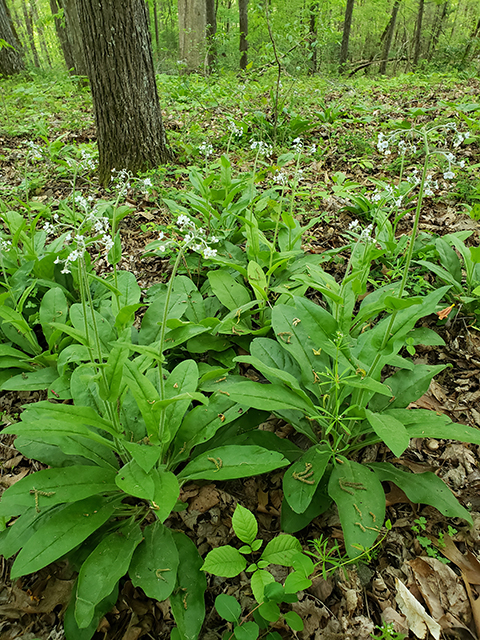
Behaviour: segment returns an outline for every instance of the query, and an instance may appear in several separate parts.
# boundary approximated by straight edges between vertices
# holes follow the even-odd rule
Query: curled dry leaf
[[[400,580],[396,577],[395,581],[397,590],[396,600],[400,609],[407,619],[408,626],[415,636],[421,640],[427,637],[427,629],[431,633],[435,640],[439,640],[441,629],[440,625],[427,613],[425,609]]]

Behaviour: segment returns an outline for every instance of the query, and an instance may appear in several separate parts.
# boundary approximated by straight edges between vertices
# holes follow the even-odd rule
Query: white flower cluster
[[[428,196],[432,196],[434,195],[434,191],[439,189],[438,180],[433,180],[433,178],[432,174],[427,174],[424,185],[424,195]]]
[[[111,180],[114,184],[118,186],[123,190],[123,189],[127,190],[131,188],[130,181],[132,177],[131,173],[125,169],[118,170],[114,168],[111,171]]]
[[[30,159],[35,160],[41,160],[43,157],[44,150],[40,146],[36,144],[32,141],[28,141],[24,144],[27,146],[28,150],[28,155]]]
[[[212,154],[214,150],[212,145],[204,142],[199,147],[199,149],[200,153],[201,153],[207,157],[208,157]]]
[[[145,178],[143,181],[143,188],[147,190],[153,187],[153,184],[150,178]]]
[[[372,234],[374,226],[373,224],[369,224],[365,229],[361,230],[361,226],[358,220],[353,220],[349,225],[348,229],[354,233],[360,240],[369,240]]]
[[[250,139],[251,144],[250,146],[251,150],[257,150],[259,155],[263,155],[267,157],[271,156],[273,150],[273,146],[266,143],[262,141],[257,141]]]
[[[54,264],[64,263],[64,267],[61,271],[62,274],[67,274],[71,272],[70,269],[71,264],[75,262],[84,255],[86,245],[85,242],[85,237],[82,235],[75,236],[76,245],[76,249],[70,252],[65,261],[64,261],[58,257],[55,259]]]
[[[278,184],[282,185],[286,185],[288,182],[288,178],[287,174],[283,171],[282,170],[278,170],[274,175],[274,181]]]
[[[9,251],[12,245],[11,241],[9,240],[4,240],[0,238],[0,251],[3,252]]]
[[[185,233],[180,244],[184,247],[190,248],[194,251],[202,254],[205,259],[212,258],[217,255],[217,250],[210,247],[210,244],[215,244],[219,242],[219,239],[213,235],[207,238],[203,228],[197,228],[194,223],[186,215],[182,214],[177,217],[177,225],[181,232]],[[163,232],[160,232],[156,242],[152,244],[152,248],[156,248],[159,253],[164,253],[167,248],[179,243],[174,239],[168,239]],[[156,246],[157,243],[161,243]]]
[[[377,146],[378,151],[383,154],[387,156],[391,154],[391,152],[389,146],[389,141],[381,131],[378,135]]]
[[[233,136],[240,138],[243,136],[243,128],[237,126],[234,122],[230,122],[228,126],[229,131],[231,132]]]
[[[303,141],[299,136],[292,141],[292,146],[295,152],[297,153],[301,153],[303,150]]]

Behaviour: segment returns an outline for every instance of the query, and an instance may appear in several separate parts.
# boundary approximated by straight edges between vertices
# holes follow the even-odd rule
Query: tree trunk
[[[311,56],[310,61],[310,74],[316,74],[318,62],[317,55],[317,41],[318,37],[317,28],[317,16],[319,5],[319,0],[311,0],[309,7],[309,30],[308,39],[310,47]]]
[[[155,41],[157,56],[160,48],[159,29],[158,17],[158,13],[157,0],[153,1],[154,24],[155,37]]]
[[[60,3],[63,7],[64,11],[65,25],[74,61],[75,71],[78,76],[88,76],[88,70],[86,64],[82,38],[81,28],[76,0],[60,0]],[[99,11],[102,7],[102,3],[99,1]]]
[[[464,65],[469,56],[473,46],[473,51],[477,50],[476,49],[476,41],[480,33],[480,18],[476,24],[469,37],[469,40],[462,58],[461,64]]]
[[[9,46],[0,46],[0,75],[9,76],[18,73],[24,69],[24,64],[20,52],[20,44],[14,30],[11,19],[4,0],[0,0],[0,40],[4,40]]]
[[[429,41],[427,52],[427,57],[430,62],[435,52],[448,10],[448,0],[443,4],[440,14],[440,7],[437,8],[436,20],[432,31],[431,37]]]
[[[421,40],[423,20],[424,10],[424,4],[425,0],[419,0],[417,19],[416,23],[415,36],[415,44],[413,60],[412,64],[413,68],[417,67],[420,57],[421,47]]]
[[[217,55],[215,38],[217,29],[216,10],[215,0],[206,0],[206,28],[207,50],[207,69],[209,73],[212,71],[215,64]]]
[[[348,58],[349,40],[351,28],[353,14],[354,4],[355,0],[347,0],[347,3],[345,13],[343,31],[340,55],[339,73],[343,73],[345,70],[345,66]]]
[[[199,71],[204,68],[205,52],[206,18],[206,0],[178,0],[179,40],[180,58],[184,64],[184,71],[189,72]]]
[[[396,21],[401,0],[395,0],[392,10],[391,16],[385,33],[384,46],[382,56],[382,61],[379,68],[379,73],[383,75],[387,73],[386,72],[387,64],[392,42],[395,29]]]
[[[52,14],[54,18],[55,27],[57,35],[62,51],[66,66],[70,74],[76,75],[75,65],[70,43],[68,37],[67,31],[66,31],[64,18],[62,19],[61,9],[56,0],[50,0],[50,6]]]
[[[22,0],[22,7],[26,28],[28,36],[28,42],[32,53],[34,65],[35,67],[39,68],[40,66],[38,54],[35,43],[32,18],[31,13],[28,9],[25,0]]]
[[[240,69],[245,70],[247,66],[248,62],[248,0],[238,0],[239,14],[239,20],[240,38],[239,42],[240,60]]]
[[[37,0],[31,0],[30,3],[31,10],[31,14],[36,25],[38,33],[38,37],[40,48],[47,63],[50,68],[52,65],[48,49],[46,44],[44,31],[43,26],[39,18],[37,6]]]
[[[161,113],[155,79],[147,11],[144,0],[131,0],[120,3],[116,0],[77,0],[78,13],[83,41],[85,57],[95,110],[99,156],[99,179],[102,184],[109,183],[112,169],[129,171],[135,173],[149,169],[170,158]]]

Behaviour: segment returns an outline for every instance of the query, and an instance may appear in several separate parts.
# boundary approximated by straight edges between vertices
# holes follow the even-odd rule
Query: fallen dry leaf
[[[396,600],[400,609],[407,619],[409,629],[414,633],[416,637],[422,640],[427,637],[427,629],[431,633],[435,640],[439,640],[441,631],[441,626],[427,613],[425,609],[415,597],[410,592],[404,584],[398,578],[394,578],[397,590]]]

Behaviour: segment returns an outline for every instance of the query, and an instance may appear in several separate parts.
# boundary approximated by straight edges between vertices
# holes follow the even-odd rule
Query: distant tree
[[[205,35],[207,42],[207,68],[210,73],[212,71],[216,62],[216,54],[217,56],[215,38],[217,29],[216,8],[216,4],[215,0],[206,0],[206,31]]]
[[[415,29],[414,46],[414,52],[412,64],[414,68],[417,66],[420,58],[422,37],[422,32],[423,20],[424,12],[425,0],[419,0],[417,17]]]
[[[78,13],[84,46],[84,52],[95,110],[99,159],[99,178],[102,185],[109,182],[112,169],[125,169],[134,173],[148,169],[168,160],[170,156],[162,119],[155,79],[147,11],[144,0],[101,0],[77,0]]]
[[[443,29],[448,12],[449,5],[448,0],[442,3],[442,5],[438,5],[436,9],[434,22],[431,31],[431,36],[428,42],[427,51],[426,55],[428,60],[431,61],[435,52],[438,42],[441,33]]]
[[[79,76],[88,76],[88,71],[84,51],[82,34],[79,17],[77,2],[76,0],[58,0],[64,11],[65,24],[67,35],[71,50],[74,62],[75,74]]]
[[[71,45],[68,37],[68,33],[66,28],[63,8],[58,4],[57,0],[49,0],[51,10],[54,20],[55,28],[58,40],[62,51],[66,66],[70,73],[76,75],[75,65]]]
[[[43,56],[47,63],[50,68],[52,66],[49,52],[46,41],[44,28],[43,27],[43,22],[40,18],[38,11],[37,0],[30,0],[31,13],[38,35],[38,39]]]
[[[34,65],[36,67],[40,67],[40,63],[36,46],[33,28],[33,23],[31,9],[27,5],[25,0],[22,0],[22,7],[25,23],[26,28],[28,36],[28,43],[30,47],[32,53]]]
[[[17,37],[6,5],[5,0],[0,0],[0,75],[9,76],[18,73],[24,69],[24,65],[20,50],[20,44]]]
[[[206,36],[207,17],[206,6],[206,0],[178,0],[179,40],[179,46],[180,58],[184,66],[185,72],[199,71],[205,68]]]
[[[248,4],[249,0],[238,0],[239,14],[239,20],[240,38],[239,42],[240,60],[240,68],[244,70],[246,69],[248,62],[248,14]]]
[[[319,0],[311,0],[308,11],[309,27],[308,39],[310,47],[310,73],[313,74],[317,71],[317,43],[318,35],[317,20],[318,16]]]
[[[387,64],[393,38],[398,12],[400,6],[401,0],[395,0],[394,3],[389,21],[383,35],[384,44],[383,48],[382,59],[379,69],[379,73],[383,75],[386,73]]]
[[[355,0],[347,0],[345,12],[343,30],[341,48],[340,55],[339,72],[342,73],[345,71],[345,68],[348,57],[349,43],[353,14],[354,4]]]

